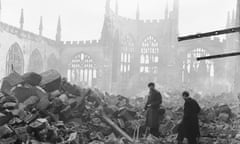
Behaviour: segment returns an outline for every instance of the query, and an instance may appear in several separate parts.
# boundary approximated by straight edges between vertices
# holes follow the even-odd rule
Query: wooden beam
[[[214,36],[225,34],[237,32],[240,32],[240,27],[233,27],[235,28],[231,28],[220,30],[210,32],[195,34],[186,36],[178,37],[178,41],[182,41],[194,39],[201,38],[205,37]]]
[[[203,60],[214,59],[218,58],[222,58],[227,57],[236,56],[240,55],[240,52],[235,52],[231,53],[228,53],[216,55],[206,56],[202,57],[198,57],[197,59],[198,61]]]

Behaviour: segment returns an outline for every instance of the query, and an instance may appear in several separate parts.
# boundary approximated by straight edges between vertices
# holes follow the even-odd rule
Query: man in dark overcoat
[[[195,100],[190,97],[189,96],[189,92],[185,91],[182,94],[183,99],[185,100],[184,107],[184,113],[182,121],[180,125],[179,124],[178,135],[177,141],[178,139],[178,144],[182,144],[183,139],[186,138],[187,138],[188,142],[188,144],[197,144],[197,138],[201,137],[200,136],[199,126],[198,115],[201,109],[199,105]]]
[[[161,93],[157,90],[155,88],[155,84],[151,82],[151,83],[148,84],[149,92],[148,98],[147,102],[145,106],[145,110],[147,110],[146,119],[146,127],[150,128],[150,133],[155,136],[158,137],[159,137],[159,112],[160,106],[162,102],[162,98]]]

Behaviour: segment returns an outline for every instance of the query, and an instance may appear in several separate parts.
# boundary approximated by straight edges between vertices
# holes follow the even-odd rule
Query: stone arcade
[[[127,95],[132,95],[141,91],[147,82],[152,81],[164,86],[169,87],[189,86],[194,89],[201,90],[215,90],[230,91],[234,89],[233,85],[236,84],[235,75],[235,71],[227,71],[226,68],[236,67],[236,63],[237,59],[213,61],[207,61],[199,62],[195,60],[196,57],[222,53],[228,50],[233,50],[238,48],[237,44],[233,43],[234,39],[239,35],[235,34],[228,35],[226,40],[221,41],[217,38],[206,38],[190,41],[178,43],[177,39],[178,35],[178,24],[179,0],[175,0],[171,7],[166,5],[164,18],[156,20],[144,20],[140,19],[140,8],[138,3],[137,7],[135,20],[123,17],[118,14],[118,5],[117,1],[115,11],[110,8],[111,0],[106,0],[104,20],[101,36],[99,40],[79,41],[61,41],[61,21],[60,16],[58,21],[56,39],[54,40],[44,37],[42,34],[43,26],[41,17],[39,28],[39,34],[35,34],[24,30],[24,10],[21,11],[20,24],[19,28],[7,24],[1,21],[0,24],[0,46],[1,50],[0,57],[1,61],[0,76],[2,78],[11,72],[11,65],[13,65],[15,70],[21,74],[28,71],[41,72],[50,69],[56,69],[70,81],[77,84],[102,88],[100,89]],[[233,14],[229,14],[226,27],[236,25],[238,16],[234,10]]]

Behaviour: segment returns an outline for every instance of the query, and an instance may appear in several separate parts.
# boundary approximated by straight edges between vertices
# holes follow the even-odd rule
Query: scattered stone
[[[161,108],[160,128],[161,138],[157,138],[149,134],[148,130],[145,126],[145,113],[143,109],[145,103],[144,99],[137,98],[132,99],[119,95],[112,95],[104,93],[97,89],[86,89],[72,84],[61,78],[61,76],[56,70],[50,70],[40,74],[30,72],[21,76],[15,72],[4,78],[3,83],[1,87],[2,93],[0,93],[0,144],[21,143],[31,142],[36,143],[71,143],[78,144],[82,143],[99,144],[109,143],[124,144],[132,143],[137,144],[174,144],[176,141],[176,135],[178,127],[183,115],[183,103],[179,98],[180,93],[176,91],[163,93],[163,97],[164,107]],[[199,103],[203,105],[202,110],[199,116],[200,122],[200,128],[201,134],[200,143],[217,144],[217,143],[226,144],[230,143],[235,144],[240,143],[240,137],[239,130],[240,120],[233,113],[231,109],[232,105],[217,103],[218,99],[224,99],[224,95],[221,95],[220,98],[213,97],[205,100],[204,97],[197,96]]]

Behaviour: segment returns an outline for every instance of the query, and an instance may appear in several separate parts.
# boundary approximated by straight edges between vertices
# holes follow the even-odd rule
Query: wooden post
[[[126,133],[120,128],[109,118],[107,116],[103,111],[101,114],[101,117],[113,128],[118,132],[124,137],[131,142],[134,142],[134,140]]]

